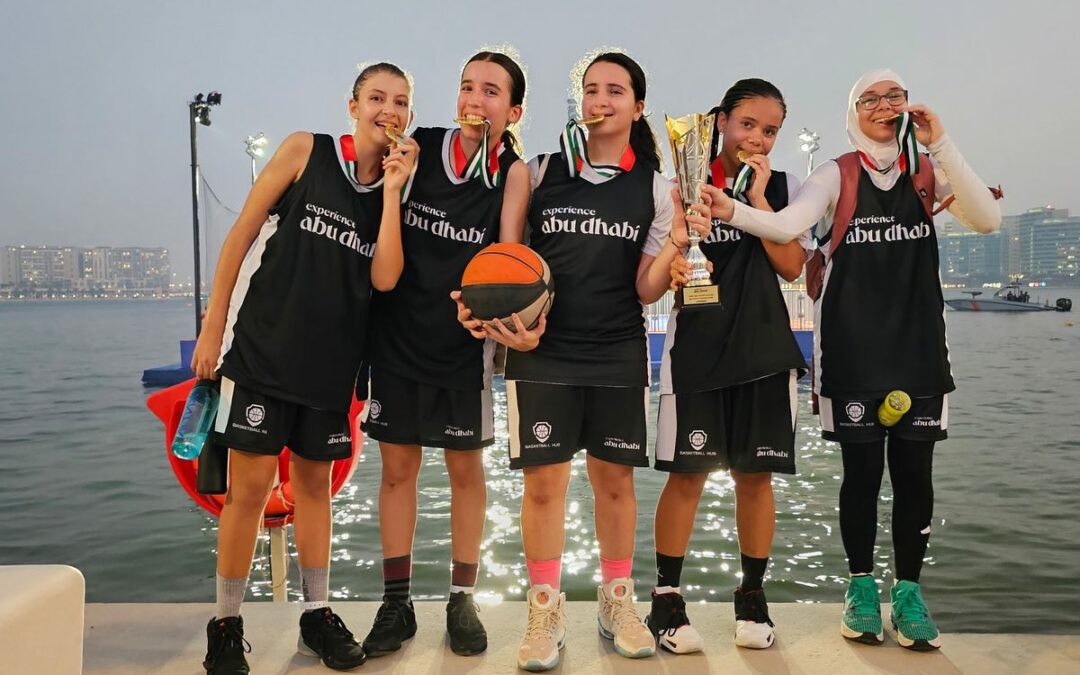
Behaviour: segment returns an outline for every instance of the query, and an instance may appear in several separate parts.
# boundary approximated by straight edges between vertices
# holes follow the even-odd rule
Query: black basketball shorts
[[[510,461],[511,468],[561,463],[569,461],[579,450],[584,449],[592,456],[610,462],[634,466],[648,466],[646,421],[649,402],[648,389],[643,387],[584,386],[507,380],[507,391]]]
[[[352,438],[347,413],[312,408],[256,392],[223,376],[221,381],[219,409],[214,426],[218,442],[234,449],[258,454],[277,455],[287,446],[293,454],[309,460],[326,461],[349,458],[352,453]]]
[[[826,440],[841,442],[871,442],[883,439],[888,434],[911,440],[922,441],[939,441],[947,438],[948,416],[948,395],[937,395],[928,397],[912,398],[912,408],[892,427],[883,427],[878,418],[878,410],[885,397],[869,399],[834,399],[821,396],[819,400],[820,421],[822,429],[822,437]]]
[[[370,388],[367,402],[361,416],[361,428],[370,438],[387,443],[465,450],[479,449],[494,443],[492,395],[490,389],[463,391],[447,389],[427,384],[390,372],[375,365],[371,367]]]
[[[795,431],[797,404],[796,385],[797,371],[791,370],[733,386],[709,391],[662,395],[658,418],[655,469],[676,473],[697,473],[725,469],[747,472],[795,473]]]

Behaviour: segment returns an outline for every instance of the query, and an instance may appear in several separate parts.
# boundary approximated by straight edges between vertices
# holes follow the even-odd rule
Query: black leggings
[[[934,441],[916,441],[889,436],[888,444],[889,473],[893,488],[892,535],[895,558],[895,574],[897,579],[918,582],[930,532],[930,525],[933,513],[932,457]],[[885,444],[883,440],[858,443],[841,443],[844,471],[839,501],[841,534],[852,574],[873,572],[873,553],[877,529],[878,498],[884,469]]]

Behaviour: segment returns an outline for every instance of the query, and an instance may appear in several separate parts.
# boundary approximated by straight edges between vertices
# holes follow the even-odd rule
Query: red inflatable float
[[[220,516],[225,495],[207,495],[196,492],[197,460],[184,460],[177,457],[171,452],[172,441],[178,427],[188,393],[195,383],[194,378],[152,394],[147,400],[147,406],[165,425],[164,444],[169,463],[180,484],[194,502],[215,517]],[[291,522],[293,511],[291,484],[289,480],[289,463],[290,453],[287,448],[279,457],[279,471],[280,483],[274,487],[264,514],[264,527],[282,526]],[[364,403],[354,399],[349,413],[350,427],[352,431],[352,454],[350,458],[334,461],[331,473],[331,493],[335,496],[351,477],[361,454],[362,438],[357,422]]]

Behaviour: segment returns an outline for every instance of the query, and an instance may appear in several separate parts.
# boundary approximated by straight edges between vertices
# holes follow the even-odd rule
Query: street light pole
[[[800,150],[804,152],[808,153],[807,176],[811,174],[814,166],[813,159],[813,153],[820,148],[818,141],[820,138],[818,134],[803,126],[798,137],[800,144]]]
[[[189,104],[189,125],[191,157],[193,220],[193,250],[194,258],[193,273],[195,317],[195,336],[198,337],[201,331],[202,318],[200,232],[199,214],[200,210],[200,175],[198,159],[196,122],[205,126],[210,126],[210,107],[221,104],[221,94],[212,90],[207,96],[199,92]]]
[[[263,133],[259,132],[256,136],[247,136],[245,140],[246,152],[251,160],[251,179],[253,185],[257,176],[256,159],[264,155],[266,146],[268,141]]]

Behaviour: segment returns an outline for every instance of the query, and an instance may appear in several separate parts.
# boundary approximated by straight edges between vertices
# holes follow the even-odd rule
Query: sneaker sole
[[[554,669],[559,663],[561,654],[561,650],[565,647],[565,633],[562,638],[557,643],[557,649],[551,662],[544,662],[537,660],[530,660],[524,663],[518,662],[519,669],[534,672],[539,672]]]
[[[703,650],[703,645],[694,645],[686,646],[685,643],[681,644],[672,642],[665,636],[660,636],[658,640],[660,647],[674,654],[685,654],[698,652]]]
[[[612,640],[615,651],[620,655],[624,657],[633,659],[649,657],[654,655],[656,651],[655,647],[650,648],[646,647],[633,652],[622,647],[615,639],[614,633],[609,630],[605,629],[598,619],[597,623],[599,634],[606,639]]]
[[[940,635],[932,640],[922,639],[911,640],[902,634],[899,629],[894,618],[890,617],[892,626],[896,633],[896,638],[901,647],[914,651],[921,652],[929,652],[938,650],[941,646]]]
[[[307,645],[301,635],[298,639],[297,652],[302,655],[319,659],[321,664],[333,670],[351,670],[360,666],[367,662],[367,658],[371,655],[364,650],[364,657],[358,662],[354,664],[338,666],[334,666],[326,663],[318,653]]]
[[[476,647],[469,646],[465,647],[455,647],[451,641],[450,644],[450,648],[453,653],[460,656],[472,656],[480,654],[486,651],[488,646],[487,642],[485,641],[482,646]]]
[[[884,639],[883,632],[875,634],[871,632],[861,632],[855,631],[847,627],[842,618],[841,623],[841,634],[846,640],[868,645],[879,645],[883,643]]]
[[[738,638],[735,639],[735,645],[742,648],[753,649],[766,649],[772,646],[775,641],[775,636],[771,633],[767,640],[763,642],[750,640],[741,640]]]

